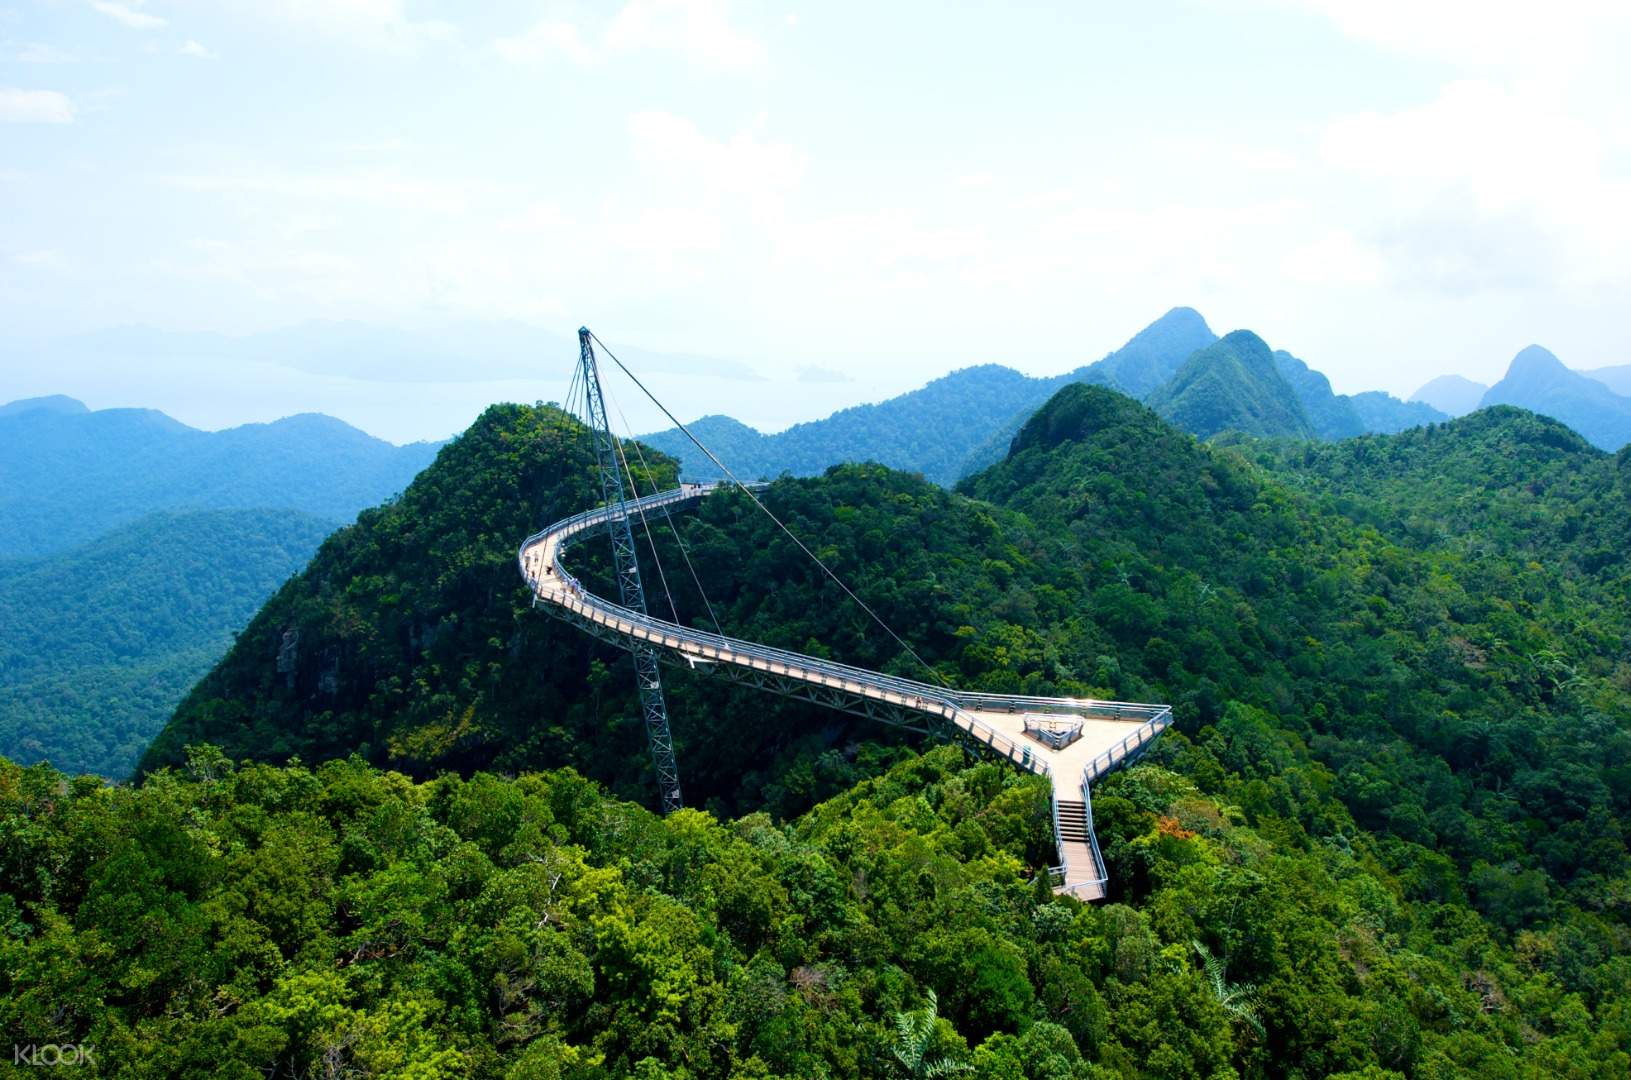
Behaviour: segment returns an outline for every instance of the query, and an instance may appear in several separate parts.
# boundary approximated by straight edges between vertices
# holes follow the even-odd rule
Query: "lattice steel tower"
[[[580,328],[580,367],[586,393],[589,426],[593,432],[605,505],[621,507],[621,513],[612,517],[609,528],[615,573],[622,605],[643,614],[648,612],[630,522],[619,444],[611,430],[589,328]],[[666,814],[683,807],[680,784],[655,647],[630,638],[641,705],[654,770],[658,785],[662,812]]]

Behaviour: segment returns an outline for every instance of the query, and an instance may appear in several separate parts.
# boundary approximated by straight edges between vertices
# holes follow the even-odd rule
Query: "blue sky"
[[[738,4],[697,0],[461,4],[386,0],[0,0],[0,399],[59,389],[98,405],[153,404],[204,427],[321,409],[396,439],[447,434],[493,397],[552,397],[566,371],[432,372],[383,381],[330,349],[331,367],[222,353],[181,363],[149,351],[136,372],[116,333],[99,335],[100,355],[38,344],[126,326],[246,336],[319,320],[356,321],[409,336],[524,322],[563,338],[584,322],[614,342],[729,360],[758,378],[699,376],[676,364],[656,380],[683,414],[722,410],[771,427],[915,385],[953,368],[989,360],[1048,374],[1097,358],[1174,304],[1197,306],[1218,331],[1248,326],[1329,374],[1339,390],[1409,390],[1451,370],[1491,382],[1522,345],[1541,341],[1576,368],[1631,362],[1631,129],[1630,22],[1623,4],[1289,0],[1028,4]]]

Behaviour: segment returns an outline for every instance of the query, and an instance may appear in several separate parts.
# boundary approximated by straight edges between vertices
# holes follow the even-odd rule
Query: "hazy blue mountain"
[[[1411,397],[1409,401],[1423,403],[1453,418],[1463,416],[1477,409],[1489,388],[1485,385],[1455,374],[1438,376],[1422,386]]]
[[[1346,438],[1365,433],[1366,429],[1350,399],[1334,393],[1326,376],[1309,368],[1305,362],[1281,349],[1273,353],[1276,369],[1292,391],[1315,435],[1321,439],[1332,440]]]
[[[1451,418],[1448,414],[1423,401],[1404,401],[1380,391],[1369,391],[1348,396],[1366,434],[1393,434],[1412,428],[1445,421]]]
[[[1227,430],[1265,437],[1313,438],[1316,432],[1295,391],[1280,372],[1275,355],[1264,341],[1251,331],[1236,331],[1190,357],[1171,381],[1149,397],[1148,404],[1167,421],[1203,439]]]
[[[996,364],[960,369],[917,390],[879,403],[851,407],[824,419],[797,425],[768,436],[727,417],[710,416],[687,426],[739,476],[813,475],[840,461],[870,460],[922,474],[942,485],[1004,456],[1013,435],[1033,412],[1063,385],[1078,382],[1108,385],[1132,394],[1165,383],[1191,353],[1217,339],[1194,309],[1174,308],[1101,360],[1056,377],[1033,378]],[[641,437],[643,441],[681,460],[687,478],[714,479],[719,474],[677,429]]]
[[[0,416],[16,415],[33,411],[42,411],[60,414],[69,414],[84,413],[89,411],[83,403],[71,397],[61,394],[21,399],[0,405]]]
[[[1631,398],[1616,394],[1604,383],[1568,368],[1552,353],[1537,345],[1531,345],[1517,354],[1503,379],[1488,390],[1481,402],[1481,408],[1498,404],[1511,404],[1560,420],[1603,449],[1617,450],[1631,441]]]
[[[870,460],[921,474],[946,485],[958,476],[971,443],[982,441],[1008,419],[1045,401],[1059,380],[1034,379],[1001,365],[985,365],[956,371],[914,391],[881,402],[844,409],[822,420],[800,424],[767,436],[727,417],[710,416],[688,427],[742,479],[772,477],[780,474],[815,475],[837,462]],[[687,479],[713,479],[719,474],[676,428],[641,437],[641,441],[681,460]]]
[[[1131,396],[1144,397],[1151,389],[1164,385],[1194,352],[1218,340],[1199,313],[1189,307],[1175,307],[1102,359],[1061,376],[1039,381],[1045,392],[1014,415],[968,453],[958,471],[958,478],[973,474],[1005,458],[1013,440],[1037,409],[1061,387],[1075,383],[1106,386]]]
[[[1093,364],[1071,373],[1050,387],[1048,397],[1060,386],[1070,382],[1084,382],[1110,386],[1134,398],[1142,399],[1169,381],[1193,353],[1219,340],[1198,312],[1189,307],[1176,307],[1141,331],[1120,348]]]
[[[1631,397],[1631,365],[1619,365],[1583,371],[1583,374],[1602,383],[1618,394]]]
[[[154,410],[120,409],[75,412],[65,406],[6,411],[0,418],[0,558],[30,558],[68,550],[122,524],[160,510],[282,507],[341,522],[401,490],[436,454],[437,444],[391,445],[328,416],[309,414],[215,432],[199,431]]]
[[[1317,437],[1328,442],[1370,433],[1395,433],[1409,428],[1450,419],[1445,413],[1420,402],[1406,402],[1380,391],[1369,391],[1354,395],[1336,395],[1324,375],[1309,368],[1305,362],[1284,351],[1275,351],[1276,367],[1295,394]]]
[[[217,510],[152,514],[76,549],[31,562],[0,565],[0,755],[25,764],[47,759],[61,769],[119,778],[129,775],[141,750],[165,722],[188,688],[224,654],[236,632],[283,581],[305,564],[336,523],[296,511],[278,510]]]
[[[689,427],[742,478],[816,474],[838,462],[873,460],[948,484],[1000,461],[1027,419],[1061,387],[1075,383],[1106,386],[1147,402],[1166,394],[1190,357],[1220,341],[1197,311],[1177,306],[1098,361],[1055,377],[1032,378],[996,364],[961,370],[910,393],[873,405],[859,406],[767,436],[726,416],[707,416]],[[1272,354],[1273,373],[1254,372],[1250,365],[1226,365],[1206,375],[1202,386],[1178,388],[1189,397],[1185,410],[1207,395],[1224,393],[1220,382],[1237,375],[1248,380],[1214,416],[1209,406],[1195,409],[1195,417],[1231,417],[1256,433],[1339,439],[1366,433],[1390,433],[1448,418],[1428,405],[1399,400],[1379,391],[1350,396],[1334,394],[1327,378],[1290,353]],[[713,479],[720,475],[677,429],[642,436],[642,440],[681,460],[686,478]],[[1237,427],[1210,428],[1208,421],[1203,436]]]

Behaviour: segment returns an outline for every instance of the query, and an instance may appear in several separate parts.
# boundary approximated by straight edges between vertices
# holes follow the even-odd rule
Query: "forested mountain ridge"
[[[877,404],[865,404],[843,409],[822,420],[798,424],[776,434],[766,435],[727,417],[708,417],[689,427],[743,480],[774,476],[787,472],[802,476],[818,473],[842,460],[871,460],[903,466],[949,484],[956,476],[967,447],[956,435],[966,431],[965,439],[980,439],[1004,420],[1046,398],[1054,380],[1037,380],[1000,365],[990,364],[955,371],[913,391]],[[642,441],[684,462],[687,479],[719,479],[719,472],[677,428],[640,437]]]
[[[162,728],[185,693],[221,657],[233,635],[289,575],[305,563],[335,523],[290,510],[214,510],[154,514],[115,530],[84,547],[31,562],[0,564],[0,754],[27,765],[45,759],[64,771],[127,779],[147,742]]]
[[[1367,437],[1329,446],[1239,443],[1236,448],[1344,514],[1421,547],[1445,547],[1476,557],[1487,555],[1552,564],[1577,579],[1583,575],[1631,587],[1626,575],[1631,547],[1631,449],[1608,455],[1559,420],[1504,405],[1483,409],[1446,424],[1425,427],[1390,438]]]
[[[948,677],[968,687],[1173,700],[1180,720],[1144,763],[1098,786],[1094,811],[1112,875],[1112,902],[1096,909],[1045,897],[1025,881],[1050,857],[1043,789],[997,764],[963,765],[952,748],[916,758],[874,727],[818,714],[680,672],[672,680],[682,768],[704,797],[768,730],[805,727],[768,782],[729,794],[743,810],[757,793],[786,824],[753,814],[723,826],[691,811],[664,821],[606,800],[574,777],[445,779],[417,787],[356,763],[269,770],[180,753],[182,740],[226,737],[235,757],[342,756],[348,731],[367,755],[427,774],[486,761],[516,771],[570,759],[644,797],[627,759],[644,757],[624,663],[527,609],[509,534],[592,494],[581,431],[555,411],[498,406],[444,454],[401,499],[334,537],[185,706],[162,744],[184,777],[157,774],[105,814],[23,795],[13,809],[74,850],[108,851],[179,894],[161,928],[97,954],[92,977],[117,988],[133,967],[156,973],[141,990],[100,997],[133,1039],[168,1015],[164,1071],[182,1072],[188,1045],[229,1046],[253,1067],[298,1067],[330,1051],[364,1064],[412,1053],[429,1030],[447,1071],[496,1076],[528,1054],[551,1059],[561,1075],[890,1075],[894,1019],[939,995],[943,1026],[918,1060],[966,1061],[980,1077],[1294,1075],[1618,1075],[1631,1061],[1626,823],[1631,807],[1623,603],[1521,553],[1465,554],[1368,518],[1382,492],[1508,441],[1529,449],[1560,492],[1610,463],[1557,425],[1508,409],[1419,433],[1356,440],[1393,465],[1350,485],[1346,512],[1313,465],[1292,469],[1278,444],[1203,445],[1112,391],[1069,386],[1022,429],[1008,460],[962,485],[970,499],[873,466],[776,483],[765,497]],[[896,670],[910,670],[741,499],[716,495],[681,524],[727,631]],[[78,882],[99,880],[95,853],[87,871],[15,878],[70,916],[14,940],[6,969],[50,973],[49,957],[111,930]],[[225,1013],[179,1001],[184,972],[204,972],[245,1005]],[[41,976],[14,1007],[52,1016],[61,982]],[[298,916],[261,897],[282,880],[305,882]],[[0,794],[53,782],[39,772],[0,783]],[[235,858],[196,887],[176,875]],[[1492,475],[1497,508],[1524,482]],[[699,599],[679,589],[680,617],[700,622]],[[812,794],[836,783],[840,794],[806,813]],[[308,1024],[302,994],[328,1009]]]
[[[1480,407],[1504,404],[1514,405],[1560,419],[1601,449],[1615,451],[1631,442],[1631,398],[1614,393],[1606,384],[1567,368],[1552,352],[1532,344],[1515,356],[1505,376],[1485,393]]]
[[[1252,435],[1308,439],[1314,437],[1314,429],[1297,395],[1281,373],[1275,356],[1261,338],[1248,331],[1236,331],[1191,356],[1169,382],[1149,396],[1148,403],[1161,417],[1204,440],[1223,431],[1236,431]]]
[[[1133,397],[1142,399],[1170,380],[1193,353],[1216,342],[1218,337],[1194,308],[1175,307],[1141,331],[1120,348],[1094,363],[1063,376],[1050,388],[1050,392],[1069,382],[1084,382],[1113,387]]]
[[[994,363],[961,370],[893,399],[843,410],[823,420],[796,425],[781,433],[766,436],[725,417],[703,418],[710,432],[726,436],[718,445],[696,425],[688,425],[742,478],[770,478],[785,472],[810,476],[841,462],[871,461],[919,473],[944,486],[999,457],[1024,420],[1063,384],[1080,381],[1132,389],[1163,384],[1191,353],[1217,339],[1200,315],[1191,308],[1173,308],[1103,359],[1058,377],[1034,378]],[[716,479],[719,473],[677,429],[640,437],[681,462],[687,478]]]
[[[396,447],[327,416],[308,414],[211,433],[191,428],[155,410],[117,409],[90,411],[33,407],[0,415],[0,558],[32,558],[70,549],[118,526],[155,511],[281,507],[340,521],[400,490],[436,452],[431,443]]]
[[[365,513],[326,542],[306,570],[289,581],[250,623],[215,670],[197,685],[144,756],[143,770],[180,761],[186,744],[210,740],[235,757],[318,760],[355,751],[375,762],[427,776],[442,768],[516,770],[566,762],[637,798],[649,788],[630,683],[617,675],[627,656],[533,610],[514,563],[518,538],[599,500],[593,450],[579,422],[554,408],[492,407],[392,504]],[[712,799],[725,811],[766,804],[793,814],[883,765],[899,740],[872,724],[677,672],[668,678],[678,743],[700,748],[687,767],[686,788],[695,803]],[[867,566],[862,554],[916,506],[936,514],[942,525],[894,540],[926,577],[936,560],[1000,559],[1007,547],[989,519],[946,514],[944,490],[874,466],[849,468],[830,478],[783,484],[774,506],[817,536],[852,553],[835,559],[887,618],[906,626],[925,620],[924,605],[947,606],[945,590],[925,596],[912,589],[898,557]],[[853,608],[798,614],[819,584],[801,555],[786,545],[743,534],[754,511],[743,500],[719,495],[686,525],[689,553],[723,622],[746,630],[763,609],[776,641],[886,667],[900,660],[853,620]],[[699,601],[666,534],[658,533],[682,615],[700,623]],[[662,486],[674,482],[674,463],[649,449],[642,455]],[[942,612],[936,641],[953,642],[962,614]],[[596,545],[581,548],[585,574],[596,572]],[[661,613],[667,597],[651,582],[651,605]]]
[[[14,401],[0,410],[0,614],[0,751],[28,763],[45,757],[61,767],[123,779],[185,691],[218,659],[236,631],[278,584],[307,560],[327,530],[399,491],[435,453],[429,444],[396,447],[327,416],[303,415],[211,433],[191,428],[153,409],[89,410],[78,400],[60,396]]]
[[[913,392],[873,405],[859,406],[768,436],[726,416],[707,416],[688,426],[735,472],[744,478],[769,478],[785,473],[812,475],[841,462],[875,461],[949,485],[1000,460],[1025,421],[1058,389],[1073,383],[1108,386],[1144,401],[1183,392],[1170,386],[1191,358],[1219,341],[1198,312],[1182,307],[1172,309],[1101,360],[1059,376],[1035,379],[995,364],[960,370]],[[1286,352],[1274,354],[1284,387],[1269,376],[1237,371],[1213,374],[1215,397],[1257,401],[1255,412],[1274,415],[1267,426],[1246,414],[1234,418],[1255,433],[1336,439],[1367,432],[1391,432],[1445,418],[1437,410],[1418,402],[1406,403],[1378,391],[1349,396],[1335,394],[1326,378]],[[719,471],[676,429],[640,437],[680,461],[687,479],[718,479]],[[1266,386],[1228,386],[1236,378],[1268,382]]]
[[[81,402],[69,396],[57,394],[16,400],[0,405],[0,417],[12,416],[31,411],[44,411],[62,414],[78,414],[88,412],[88,408]]]
[[[1620,854],[1595,869],[1578,844],[1607,835],[1620,853],[1631,799],[1631,665],[1624,571],[1602,565],[1600,587],[1579,588],[1572,561],[1598,561],[1601,542],[1593,532],[1563,528],[1560,543],[1572,553],[1542,566],[1521,549],[1474,559],[1455,547],[1419,542],[1405,530],[1388,539],[1364,522],[1382,515],[1364,489],[1310,498],[1240,461],[1233,450],[1196,447],[1123,398],[1071,387],[1049,404],[1007,462],[961,486],[971,494],[1023,511],[1050,537],[1052,559],[1098,566],[1107,581],[1093,610],[1104,620],[1133,623],[1144,640],[1141,662],[1164,673],[1168,695],[1203,710],[1210,685],[1295,723],[1336,775],[1338,789],[1360,823],[1395,840],[1391,857],[1408,860],[1445,852],[1496,892],[1534,862],[1589,909],[1617,890],[1626,864]],[[1593,472],[1579,483],[1601,488],[1604,459],[1557,423],[1510,410],[1438,427],[1304,451],[1342,460],[1440,440],[1468,463],[1487,457],[1487,440],[1553,439],[1572,455],[1559,470]],[[1508,814],[1546,823],[1549,839],[1518,840]],[[1520,500],[1529,480],[1516,477],[1497,503]],[[1138,460],[1136,477],[1117,472],[1115,462]],[[1447,494],[1429,490],[1418,497],[1425,506]]]
[[[1291,388],[1317,439],[1335,441],[1369,433],[1389,434],[1445,419],[1446,415],[1430,405],[1419,401],[1403,402],[1383,392],[1369,391],[1353,395],[1336,395],[1324,375],[1309,368],[1305,362],[1282,350],[1276,350],[1274,356],[1277,370]]]
[[[469,766],[488,761],[501,745],[541,738],[533,719],[559,709],[565,695],[579,700],[589,656],[600,656],[583,636],[531,615],[514,563],[516,544],[545,522],[596,502],[593,449],[577,422],[551,407],[493,406],[441,452],[396,501],[360,514],[356,523],[329,536],[305,571],[286,582],[246,627],[219,666],[196,686],[144,757],[143,766],[180,759],[183,743],[206,740],[222,743],[232,755],[315,760],[352,753],[405,768],[421,762]],[[673,480],[673,468],[661,454],[651,455],[666,481]]]

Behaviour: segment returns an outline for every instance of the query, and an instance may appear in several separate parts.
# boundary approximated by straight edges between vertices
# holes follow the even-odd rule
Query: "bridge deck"
[[[539,602],[558,614],[617,641],[650,643],[670,659],[696,665],[723,665],[767,680],[765,688],[803,687],[823,703],[872,714],[872,710],[950,723],[1023,769],[1051,778],[1056,835],[1062,862],[1059,889],[1089,900],[1103,897],[1106,875],[1092,830],[1089,784],[1138,752],[1172,721],[1167,706],[1086,700],[966,693],[689,628],[627,609],[587,591],[564,567],[561,554],[576,540],[606,526],[617,509],[604,507],[574,515],[526,539],[519,552],[520,569]],[[723,486],[718,484],[690,484],[630,503],[647,514],[684,508]],[[1081,737],[1057,750],[1024,733],[1027,715],[1081,724]]]

